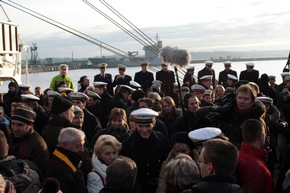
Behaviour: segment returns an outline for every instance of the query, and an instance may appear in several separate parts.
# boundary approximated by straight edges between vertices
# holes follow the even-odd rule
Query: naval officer
[[[256,64],[253,63],[246,63],[246,70],[242,71],[241,70],[240,76],[240,80],[246,80],[250,82],[254,82],[254,83],[258,84],[259,75],[259,71],[254,69],[254,65]]]
[[[137,127],[135,132],[122,143],[122,150],[120,154],[129,157],[136,162],[138,169],[138,173],[136,183],[137,192],[146,193],[153,192],[155,193],[158,183],[158,179],[162,163],[166,159],[167,155],[167,149],[168,149],[166,140],[164,136],[161,132],[155,131],[153,129],[156,119],[155,117],[158,116],[158,113],[148,108],[142,108],[132,112],[131,114],[134,118]]]
[[[214,62],[213,62],[209,60],[207,61],[205,61],[205,67],[201,70],[198,72],[198,84],[201,84],[202,86],[201,81],[201,77],[203,77],[207,75],[212,75],[212,80],[211,78],[213,88],[215,88],[216,82],[215,72],[212,68]]]
[[[114,87],[118,85],[127,85],[129,86],[130,84],[131,79],[132,81],[132,77],[128,75],[125,74],[126,68],[126,66],[121,64],[118,65],[119,75],[116,75],[114,79],[113,85]]]
[[[145,62],[141,63],[141,71],[135,73],[134,80],[134,81],[138,82],[141,86],[141,87],[144,92],[144,93],[148,93],[147,92],[150,88],[152,84],[152,81],[154,81],[153,73],[148,71],[148,69],[149,63]]]
[[[100,74],[95,75],[94,78],[94,82],[105,82],[107,83],[106,87],[109,94],[113,96],[114,95],[112,81],[112,75],[108,73],[106,73],[107,65],[106,63],[100,63],[102,64],[98,64],[98,67],[100,71]]]

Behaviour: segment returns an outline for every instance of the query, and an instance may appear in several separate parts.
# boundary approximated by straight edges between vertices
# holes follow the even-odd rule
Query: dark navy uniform
[[[173,83],[175,83],[174,72],[169,70],[167,71],[162,70],[157,72],[156,73],[156,80],[158,80],[162,82],[161,86],[161,90],[166,96],[170,96],[173,97]]]
[[[115,87],[117,85],[126,85],[130,86],[130,81],[132,80],[131,76],[127,75],[123,75],[123,77],[119,79],[116,78],[121,75],[116,75],[114,79],[113,86]]]
[[[106,85],[108,93],[113,96],[114,93],[113,92],[112,77],[112,75],[108,73],[103,74],[105,75],[98,74],[94,76],[94,82],[105,82],[108,84]]]
[[[215,75],[215,71],[213,69],[209,70],[208,70],[205,68],[204,68],[198,72],[198,84],[201,84],[200,79],[202,77],[206,75],[210,75],[214,76],[212,78],[212,84],[214,87],[215,83],[215,79],[216,81]]]
[[[109,112],[110,114],[110,109],[108,107],[109,102],[111,101],[113,97],[107,92],[106,92],[104,93],[102,94],[104,95],[100,95],[101,99],[100,98],[100,102],[98,106],[97,114],[96,114],[100,121],[103,129],[104,128],[105,128],[108,122]]]
[[[259,71],[258,71],[254,69],[250,72],[245,71],[247,70],[241,71],[240,76],[240,80],[246,80],[250,82],[253,82],[257,84],[258,83],[259,75]]]
[[[190,88],[191,88],[192,85],[196,84],[195,78],[189,74],[187,72],[184,76],[183,83],[184,85]]]
[[[246,63],[246,64],[247,70],[242,71],[241,70],[240,76],[240,80],[246,80],[250,82],[254,82],[254,83],[258,84],[259,75],[259,71],[258,71],[252,68],[254,68],[254,63]],[[248,70],[249,68],[249,71],[246,71]]]
[[[135,81],[141,85],[142,90],[146,93],[147,93],[147,90],[151,87],[152,83],[153,79],[154,81],[153,73],[148,71],[144,72],[140,71],[141,72],[136,72],[134,77],[134,81]]]
[[[228,77],[227,74],[230,74],[235,76],[236,78],[237,76],[237,72],[233,70],[230,69],[229,71],[224,70],[219,73],[219,75],[218,84],[224,86],[226,89],[228,86],[227,81]]]
[[[136,162],[138,169],[138,173],[136,182],[137,190],[143,193],[155,192],[158,184],[158,179],[161,167],[163,162],[167,156],[167,143],[165,138],[163,134],[157,131],[152,131],[151,135],[150,135],[149,139],[143,139],[138,132],[135,132],[122,143],[122,150],[120,154],[129,157]]]

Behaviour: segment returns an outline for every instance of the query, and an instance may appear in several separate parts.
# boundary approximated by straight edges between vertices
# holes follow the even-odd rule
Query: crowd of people
[[[195,193],[242,192],[259,193],[290,192],[290,130],[288,126],[290,119],[290,72],[282,72],[283,83],[277,85],[274,76],[265,74],[259,75],[259,71],[254,69],[254,63],[246,63],[246,69],[238,74],[233,68],[230,61],[223,62],[225,69],[217,75],[213,69],[214,62],[206,60],[204,68],[195,75],[195,68],[191,65],[187,68],[181,84],[176,79],[175,73],[168,69],[168,64],[161,64],[161,70],[154,74],[148,70],[149,63],[140,63],[141,71],[135,73],[134,78],[126,73],[126,66],[119,64],[119,74],[114,77],[106,71],[108,64],[98,64],[99,72],[95,77],[92,85],[87,75],[80,77],[77,91],[68,72],[69,65],[62,64],[59,68],[60,73],[53,77],[49,87],[43,91],[37,86],[33,92],[30,85],[9,82],[8,91],[0,96],[0,192],[62,193],[135,193]]]

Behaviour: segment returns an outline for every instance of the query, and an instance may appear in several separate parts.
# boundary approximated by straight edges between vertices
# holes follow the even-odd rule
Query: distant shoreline
[[[28,67],[28,73],[37,73],[54,71],[58,71],[59,64],[55,65],[39,66],[34,66]],[[264,57],[262,58],[237,58],[227,59],[228,60],[234,62],[259,61],[278,60],[286,60],[286,62],[288,58],[286,57]],[[98,69],[97,64],[89,65],[79,64],[71,63],[73,64],[68,64],[70,70],[87,69]],[[193,59],[195,60],[191,60],[191,64],[200,63],[204,63],[205,61],[205,59]],[[219,59],[216,58],[211,60],[216,63],[223,62],[226,60],[225,58],[221,58]],[[22,74],[25,74],[26,72],[26,68],[24,67],[22,67]],[[137,64],[129,67],[138,67],[139,65]],[[111,66],[108,68],[115,68],[118,66]],[[160,66],[160,64],[157,65],[151,64],[151,66]]]

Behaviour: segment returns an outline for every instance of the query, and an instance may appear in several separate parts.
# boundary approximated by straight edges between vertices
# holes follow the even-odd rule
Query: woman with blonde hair
[[[217,85],[214,91],[214,93],[215,99],[222,98],[225,94],[225,90],[224,86],[220,85]]]
[[[188,137],[188,133],[184,132],[178,132],[172,136],[170,140],[170,144],[171,150],[167,158],[162,164],[162,166],[159,175],[158,186],[156,192],[157,193],[166,193],[168,188],[167,187],[167,183],[168,179],[167,173],[168,169],[166,169],[168,163],[175,159],[181,154],[184,156],[187,155],[189,156],[185,156],[192,160],[196,160],[198,159],[198,155],[196,151],[195,146],[192,140]]]
[[[200,180],[200,172],[198,167],[195,161],[192,160],[190,156],[183,154],[179,154],[173,159],[168,162],[165,167],[166,179],[166,184],[167,186],[166,193],[179,193],[185,190],[192,188],[192,186]]]
[[[93,169],[91,170],[93,171],[88,174],[87,183],[87,188],[89,193],[99,193],[99,192],[106,184],[106,170],[108,166],[109,165],[117,158],[121,149],[122,145],[114,136],[110,135],[101,135],[95,143],[92,158],[92,163]]]

